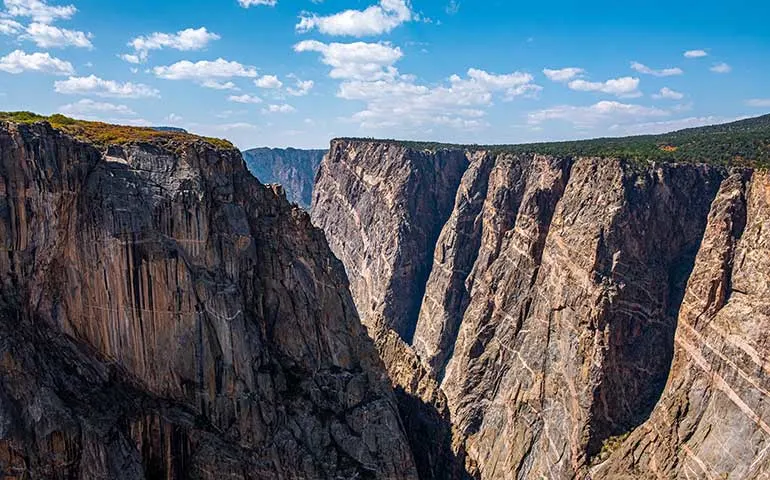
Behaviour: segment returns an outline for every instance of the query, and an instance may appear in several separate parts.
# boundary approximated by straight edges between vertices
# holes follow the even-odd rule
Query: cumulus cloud
[[[274,6],[277,4],[277,0],[238,0],[239,4],[244,8],[248,8],[252,6]]]
[[[252,95],[245,94],[238,96],[233,95],[228,97],[228,101],[245,104],[257,104],[262,103],[262,99],[256,96]]]
[[[533,125],[538,125],[547,121],[556,120],[568,122],[578,127],[585,128],[595,127],[602,124],[619,123],[635,121],[643,117],[662,117],[670,115],[670,111],[661,109],[634,104],[628,104],[615,101],[602,101],[589,106],[581,106],[563,105],[531,112],[528,116],[528,124]]]
[[[600,92],[626,98],[638,97],[642,95],[638,90],[640,79],[633,77],[620,77],[622,78],[610,79],[604,82],[593,82],[581,79],[572,80],[568,85],[570,89],[578,91]]]
[[[314,86],[314,80],[304,80],[296,79],[295,87],[287,87],[286,91],[289,95],[296,96],[303,96],[307,95]]]
[[[126,105],[120,105],[104,102],[100,102],[89,99],[82,99],[77,102],[61,106],[58,111],[63,114],[83,118],[96,115],[105,115],[133,116],[137,114]]]
[[[711,71],[715,73],[724,74],[728,73],[732,71],[732,67],[728,64],[723,62],[713,65],[710,69]]]
[[[543,72],[548,79],[557,82],[567,82],[586,72],[582,68],[572,67],[566,67],[568,68],[556,69],[544,69]]]
[[[631,62],[631,68],[639,73],[651,75],[659,77],[663,77],[681,75],[684,73],[683,70],[677,67],[671,68],[660,69],[660,70],[653,69],[645,65],[638,62]]]
[[[329,16],[319,16],[315,14],[303,13],[296,28],[299,32],[306,32],[316,29],[323,34],[341,36],[354,36],[358,37],[383,34],[391,31],[402,24],[417,18],[412,9],[409,0],[380,0],[379,4],[368,7],[364,10],[348,10]]]
[[[89,39],[93,36],[89,33],[65,29],[43,23],[32,23],[25,29],[25,33],[20,38],[34,42],[38,46],[44,48],[64,47],[71,46],[91,49],[94,47]]]
[[[683,54],[685,58],[700,58],[708,56],[708,53],[704,50],[689,50],[684,52],[684,54]]]
[[[271,104],[261,111],[264,113],[291,113],[297,111],[293,106],[286,104]]]
[[[49,53],[43,53],[39,52],[28,54],[21,50],[16,50],[1,58],[0,59],[0,70],[12,74],[19,74],[27,71],[45,73],[56,75],[70,75],[74,74],[74,69],[71,63],[51,56]]]
[[[653,95],[653,98],[658,99],[664,99],[679,100],[683,98],[684,94],[673,90],[667,87],[663,87],[658,93]]]
[[[218,34],[208,31],[204,26],[196,29],[190,28],[173,33],[172,34],[156,32],[146,36],[136,37],[127,44],[134,49],[135,54],[127,54],[123,56],[125,60],[131,63],[138,63],[147,59],[149,51],[167,48],[182,51],[191,51],[204,49],[211,42],[221,38]]]
[[[86,77],[71,77],[66,80],[56,81],[54,85],[55,91],[62,94],[82,95],[87,96],[92,95],[101,97],[124,98],[145,98],[160,97],[159,91],[146,85],[128,82],[122,83],[111,80],[105,80],[94,75]]]
[[[0,18],[0,35],[15,35],[19,33],[24,29],[23,25],[11,19],[7,18]]]
[[[78,11],[73,5],[59,6],[51,6],[44,0],[5,0],[4,2],[7,9],[7,13],[12,16],[29,17],[33,19],[33,21],[43,23],[50,23],[58,19],[69,19]]]
[[[214,61],[203,61],[193,62],[185,60],[166,66],[154,67],[152,71],[159,78],[170,80],[189,80],[197,83],[203,87],[224,90],[237,90],[237,86],[231,81],[226,81],[236,77],[257,78],[256,67],[244,65],[240,63],[220,58]]]
[[[293,47],[296,52],[316,52],[321,54],[321,61],[332,68],[330,77],[336,79],[377,80],[385,78],[392,78],[396,73],[396,69],[392,66],[403,57],[403,53],[399,47],[395,47],[387,43],[367,43],[363,42],[347,43],[333,43],[327,44],[313,40],[301,41]]]
[[[265,75],[253,81],[257,87],[267,89],[277,89],[282,87],[283,83],[279,80],[277,76],[273,75]]]

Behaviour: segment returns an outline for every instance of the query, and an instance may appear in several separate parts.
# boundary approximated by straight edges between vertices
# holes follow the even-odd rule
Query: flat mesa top
[[[21,124],[31,124],[41,122],[47,122],[54,128],[64,132],[80,140],[102,146],[121,145],[133,142],[146,142],[150,143],[174,141],[180,143],[189,143],[199,141],[205,142],[217,149],[235,149],[234,145],[229,141],[221,139],[194,135],[180,129],[159,128],[115,125],[105,123],[73,119],[59,114],[44,116],[29,112],[0,112],[0,121],[6,121]]]
[[[492,152],[525,154],[530,153],[559,156],[623,158],[636,161],[682,163],[699,163],[760,168],[770,168],[770,114],[729,123],[693,128],[657,135],[649,135],[513,145],[463,145],[433,142],[367,139],[363,138],[340,138],[341,141],[368,141],[394,144],[417,150],[487,150]]]

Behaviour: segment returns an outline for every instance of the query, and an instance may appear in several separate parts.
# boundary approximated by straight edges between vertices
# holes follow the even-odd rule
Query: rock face
[[[309,209],[312,199],[312,194],[315,177],[320,164],[327,150],[303,150],[290,148],[286,149],[260,148],[243,151],[243,156],[250,171],[262,182],[268,184],[279,183],[285,188],[287,199],[305,209]]]
[[[312,209],[314,223],[324,229],[333,250],[347,268],[355,301],[397,388],[428,405],[447,405],[455,462],[464,462],[464,473],[483,479],[621,477],[716,478],[735,469],[734,478],[759,478],[770,466],[763,449],[769,442],[765,401],[768,310],[767,232],[770,225],[766,174],[702,165],[638,164],[614,159],[559,157],[479,149],[416,150],[394,142],[339,140],[320,167]],[[410,438],[416,459],[431,457],[414,438]],[[402,354],[393,354],[391,329],[402,338]],[[416,357],[411,377],[402,359]],[[411,404],[399,399],[404,417]],[[745,441],[731,457],[731,444]],[[424,386],[441,383],[439,393]],[[431,209],[406,207],[431,204]]]
[[[128,144],[103,151],[52,129],[45,122],[26,126],[0,122],[0,396],[0,474],[3,478],[156,479],[271,479],[350,478],[417,479],[416,468],[383,366],[359,321],[341,264],[332,256],[322,233],[311,226],[308,215],[287,202],[280,187],[265,187],[248,174],[238,151],[217,149],[205,142]]]

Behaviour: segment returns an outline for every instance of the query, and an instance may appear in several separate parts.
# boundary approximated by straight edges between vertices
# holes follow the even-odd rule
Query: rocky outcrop
[[[526,154],[520,149],[447,148],[420,150],[399,142],[333,141],[331,154],[320,167],[312,211],[313,221],[325,230],[331,247],[348,269],[354,298],[396,386],[429,404],[440,405],[442,396],[420,387],[396,359],[419,357],[412,370],[423,384],[440,382],[453,432],[454,461],[465,461],[465,473],[485,479],[617,477],[646,471],[659,479],[677,475],[714,478],[742,464],[746,478],[759,478],[770,463],[761,458],[765,439],[761,365],[767,352],[762,334],[768,274],[761,269],[765,231],[770,219],[756,192],[753,245],[744,240],[751,288],[736,286],[725,265],[733,250],[712,245],[713,227],[737,237],[741,219],[726,220],[720,210],[740,217],[740,206],[726,207],[724,197],[740,203],[741,194],[725,195],[725,189],[740,188],[749,170],[731,172],[719,166],[639,163],[614,159]],[[430,185],[431,177],[421,172],[421,188],[399,190],[399,177],[387,184],[383,172],[395,172],[418,157],[422,166],[464,156],[462,177],[445,166],[441,173],[459,179],[450,196],[452,182]],[[692,306],[691,296],[711,305],[727,291],[736,308],[723,327],[682,331],[685,325],[706,321],[705,307]],[[383,330],[394,329],[407,344],[400,355],[393,355]],[[429,272],[426,277],[404,275],[395,258],[405,258]],[[753,439],[728,461],[729,444],[749,437]],[[421,305],[416,316],[391,306],[410,304],[416,296]],[[718,412],[730,412],[730,423],[716,436]],[[725,287],[699,273],[704,261]],[[402,208],[407,203],[437,205],[432,211]],[[713,382],[717,371],[738,396]],[[757,188],[754,181],[746,183],[747,204]],[[724,364],[745,354],[736,372]],[[695,356],[681,345],[696,345],[704,351]],[[415,455],[420,458],[420,443],[410,438]],[[411,288],[392,289],[409,277]],[[435,237],[414,234],[428,230],[437,227]],[[685,459],[707,469],[694,472]],[[747,333],[734,330],[739,323],[746,323]],[[750,321],[735,318],[740,310]],[[670,435],[666,443],[654,435]],[[723,442],[722,454],[713,442]]]
[[[249,170],[262,182],[268,184],[276,183],[283,185],[288,200],[305,209],[309,209],[312,199],[312,194],[315,177],[319,166],[327,150],[305,150],[290,148],[285,149],[267,148],[255,148],[243,152],[243,156]]]
[[[238,151],[217,148],[204,141],[131,143],[102,150],[76,140],[42,123],[27,125],[4,122],[0,124],[0,375],[0,470],[4,478],[222,479],[417,478],[415,465],[383,366],[358,319],[342,266],[330,253],[322,232],[312,227],[308,215],[287,202],[280,187],[265,187],[248,174]]]

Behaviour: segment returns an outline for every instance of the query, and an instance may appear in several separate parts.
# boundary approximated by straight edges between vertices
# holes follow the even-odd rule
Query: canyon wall
[[[764,174],[716,166],[635,162],[606,158],[553,156],[499,149],[440,147],[421,148],[398,142],[336,140],[319,170],[312,208],[313,222],[325,231],[332,249],[347,268],[355,303],[390,372],[394,385],[425,405],[446,406],[454,456],[444,457],[464,465],[460,474],[484,479],[621,477],[647,474],[654,478],[687,477],[697,465],[697,478],[717,478],[742,465],[748,477],[736,474],[730,478],[756,478],[770,466],[762,450],[769,438],[763,413],[766,303],[762,300],[770,274],[761,267],[770,217],[765,209]],[[754,237],[745,240],[739,213],[742,195],[752,194]],[[752,439],[732,460],[719,443],[739,442],[743,431]],[[410,438],[416,459],[435,457],[436,447]],[[725,426],[711,439],[721,412],[741,429]],[[728,275],[742,243],[745,254],[738,272]],[[716,314],[713,304],[723,291],[734,292]],[[400,355],[392,354],[393,334],[403,343]],[[416,358],[411,373],[405,373],[403,358]],[[736,299],[733,276],[745,282]],[[724,384],[715,384],[715,372],[723,371]],[[416,387],[426,384],[441,386],[437,392]],[[402,417],[411,404],[401,401]],[[723,356],[739,366],[730,370]],[[726,238],[713,240],[715,228]],[[665,443],[654,435],[670,435]],[[732,330],[745,323],[746,332]]]
[[[273,479],[348,478],[417,479],[417,472],[396,403],[383,366],[356,313],[342,265],[331,254],[322,232],[311,226],[309,216],[287,202],[280,187],[265,187],[248,173],[240,153],[199,140],[133,143],[102,149],[77,140],[42,123],[29,125],[1,122],[0,127],[0,455],[2,478],[159,479]]]
[[[312,199],[313,186],[317,170],[327,150],[305,150],[290,148],[285,149],[271,148],[256,148],[241,152],[248,168],[257,178],[261,182],[267,184],[277,183],[282,185],[289,201],[298,204],[301,208],[309,209]]]

